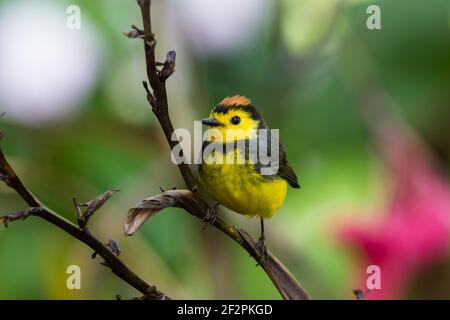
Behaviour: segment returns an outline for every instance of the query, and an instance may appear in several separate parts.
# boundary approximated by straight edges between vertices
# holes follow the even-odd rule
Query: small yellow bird
[[[261,137],[259,128],[269,130],[262,116],[252,104],[250,99],[237,95],[222,100],[211,112],[209,118],[203,119],[202,123],[210,129],[218,130],[212,134],[208,134],[203,143],[202,151],[203,159],[199,169],[200,182],[211,198],[220,204],[238,213],[251,217],[259,216],[261,224],[261,234],[258,243],[261,260],[266,253],[264,230],[264,220],[273,216],[283,203],[287,192],[288,184],[295,188],[299,188],[297,177],[287,160],[283,145],[276,141],[278,147],[277,170],[268,175],[262,173],[263,168],[268,167],[267,163],[261,163],[258,152],[250,147],[251,142],[256,142],[259,151],[262,147],[270,156],[271,150],[270,134]],[[252,154],[257,156],[256,161],[250,161]],[[226,161],[231,158],[235,161]],[[220,158],[224,161],[216,161]],[[214,151],[205,152],[209,149]]]

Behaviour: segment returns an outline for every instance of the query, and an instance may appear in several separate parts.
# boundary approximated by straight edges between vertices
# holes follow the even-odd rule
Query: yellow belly
[[[203,163],[200,173],[200,181],[202,185],[207,191],[211,198],[228,208],[238,213],[250,216],[258,216],[262,218],[269,218],[274,215],[284,201],[287,191],[287,182],[280,178],[266,179],[254,170],[252,165],[246,164],[209,164]]]

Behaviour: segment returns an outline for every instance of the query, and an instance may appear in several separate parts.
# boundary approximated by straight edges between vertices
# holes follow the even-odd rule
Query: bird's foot
[[[204,217],[203,222],[203,230],[207,228],[210,225],[214,224],[215,221],[217,217],[217,215],[219,204],[217,201],[211,208],[208,208],[208,212],[206,216]]]
[[[262,235],[257,242],[255,248],[259,255],[258,262],[256,266],[258,266],[260,265],[267,260],[268,252],[267,253],[267,248],[265,243],[265,239],[264,235]]]

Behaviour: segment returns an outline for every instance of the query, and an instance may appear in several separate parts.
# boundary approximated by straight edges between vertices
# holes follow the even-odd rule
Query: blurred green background
[[[353,299],[352,290],[359,286],[359,275],[365,272],[364,251],[341,242],[339,234],[340,223],[385,215],[384,207],[389,200],[390,178],[362,114],[367,88],[390,99],[393,108],[425,142],[442,166],[441,176],[447,181],[450,157],[450,1],[280,0],[208,0],[154,0],[152,6],[153,28],[157,38],[158,59],[162,61],[168,49],[177,51],[177,71],[168,81],[170,113],[175,127],[193,128],[193,121],[205,117],[216,103],[226,96],[238,94],[249,96],[273,129],[278,127],[290,161],[300,179],[301,190],[291,189],[278,215],[266,223],[268,246],[316,299]],[[112,187],[120,189],[91,221],[91,228],[102,240],[115,239],[121,245],[123,261],[144,278],[174,298],[211,299],[280,299],[279,294],[265,274],[240,247],[212,228],[202,231],[201,222],[177,209],[167,209],[150,220],[130,239],[123,235],[122,223],[128,208],[147,197],[159,193],[159,187],[184,186],[179,173],[170,160],[170,152],[161,130],[147,103],[141,81],[146,78],[142,43],[122,36],[132,24],[141,25],[140,11],[135,1],[110,0],[92,1],[30,1],[2,0],[0,6],[0,111],[6,113],[0,120],[0,126],[5,132],[2,148],[15,169],[35,195],[51,208],[73,221],[75,216],[71,198],[87,201]],[[100,257],[92,261],[90,249],[37,217],[0,229],[0,299],[113,299],[117,293],[125,299],[139,294],[100,264]],[[438,259],[413,273],[407,284],[395,297],[450,298],[450,256],[443,250]],[[22,210],[25,205],[16,194],[2,184],[0,188],[0,213]],[[257,236],[259,222],[222,210],[225,219]],[[81,266],[82,290],[67,290],[66,285],[66,267],[73,264]],[[376,3],[381,9],[381,30],[368,30],[366,7]],[[81,9],[81,29],[67,29],[67,6],[75,4]]]

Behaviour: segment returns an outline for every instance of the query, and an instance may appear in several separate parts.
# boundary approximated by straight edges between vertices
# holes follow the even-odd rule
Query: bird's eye
[[[231,123],[235,125],[239,124],[241,120],[240,117],[236,116],[235,116],[231,118]]]

